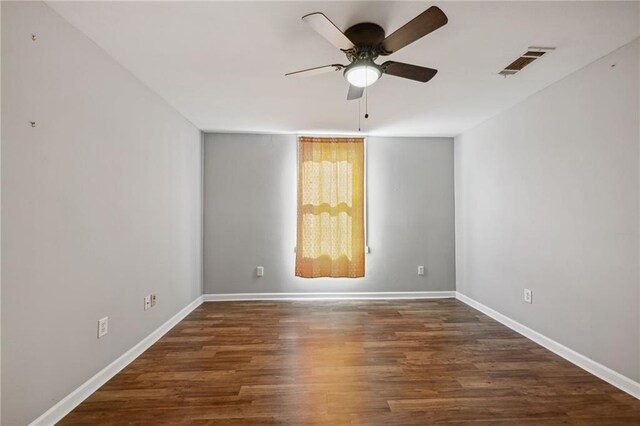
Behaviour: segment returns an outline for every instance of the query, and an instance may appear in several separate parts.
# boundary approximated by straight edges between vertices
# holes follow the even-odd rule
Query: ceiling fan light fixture
[[[375,83],[384,74],[425,83],[433,78],[438,70],[421,66],[391,61],[387,61],[378,66],[374,61],[380,56],[387,56],[405,47],[447,24],[448,18],[441,9],[436,6],[431,6],[420,14],[391,34],[386,36],[383,28],[375,23],[365,22],[353,25],[343,32],[325,15],[319,11],[303,16],[303,21],[307,22],[314,30],[344,54],[349,61],[349,65],[336,64],[317,67],[285,74],[290,77],[298,77],[309,76],[334,71],[343,70],[343,76],[350,83],[347,95],[347,100],[361,99],[365,93],[365,88]]]
[[[351,85],[358,87],[368,87],[377,81],[382,76],[382,69],[372,61],[362,61],[360,62],[354,62],[345,69],[344,75]]]

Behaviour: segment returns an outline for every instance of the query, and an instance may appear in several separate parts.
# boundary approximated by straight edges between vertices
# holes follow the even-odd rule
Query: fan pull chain
[[[365,119],[367,119],[369,118],[368,109],[368,90],[369,89],[365,88]]]
[[[361,131],[361,99],[359,99],[358,102],[358,131]]]

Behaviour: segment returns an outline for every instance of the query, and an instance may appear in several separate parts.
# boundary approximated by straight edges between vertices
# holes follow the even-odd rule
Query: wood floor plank
[[[59,422],[66,425],[252,424],[307,425],[419,425],[439,423],[536,424],[640,424],[640,402],[455,299],[412,300],[292,302],[263,301],[206,303],[199,307],[143,354]]]

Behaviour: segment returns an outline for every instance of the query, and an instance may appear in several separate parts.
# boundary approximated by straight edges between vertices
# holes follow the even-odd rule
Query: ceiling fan
[[[351,26],[344,33],[322,13],[318,12],[309,14],[302,17],[312,28],[337,48],[344,52],[350,63],[349,65],[335,64],[317,67],[285,74],[289,77],[305,77],[335,71],[344,70],[343,74],[350,84],[347,99],[351,100],[361,98],[366,87],[374,83],[384,74],[405,78],[421,82],[427,82],[437,74],[436,69],[392,61],[387,61],[380,65],[373,62],[380,56],[387,56],[414,42],[448,23],[448,18],[439,7],[432,6],[410,21],[390,35],[385,38],[385,31],[378,25],[374,23],[362,23]]]

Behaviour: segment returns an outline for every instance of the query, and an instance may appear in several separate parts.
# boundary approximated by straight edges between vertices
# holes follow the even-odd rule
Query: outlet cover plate
[[[98,320],[98,336],[96,337],[100,338],[104,336],[108,333],[108,316]]]
[[[532,290],[528,289],[524,289],[524,291],[523,300],[527,303],[532,304]]]
[[[149,295],[144,297],[144,309],[145,311],[149,309],[150,309],[151,305],[151,296]]]

